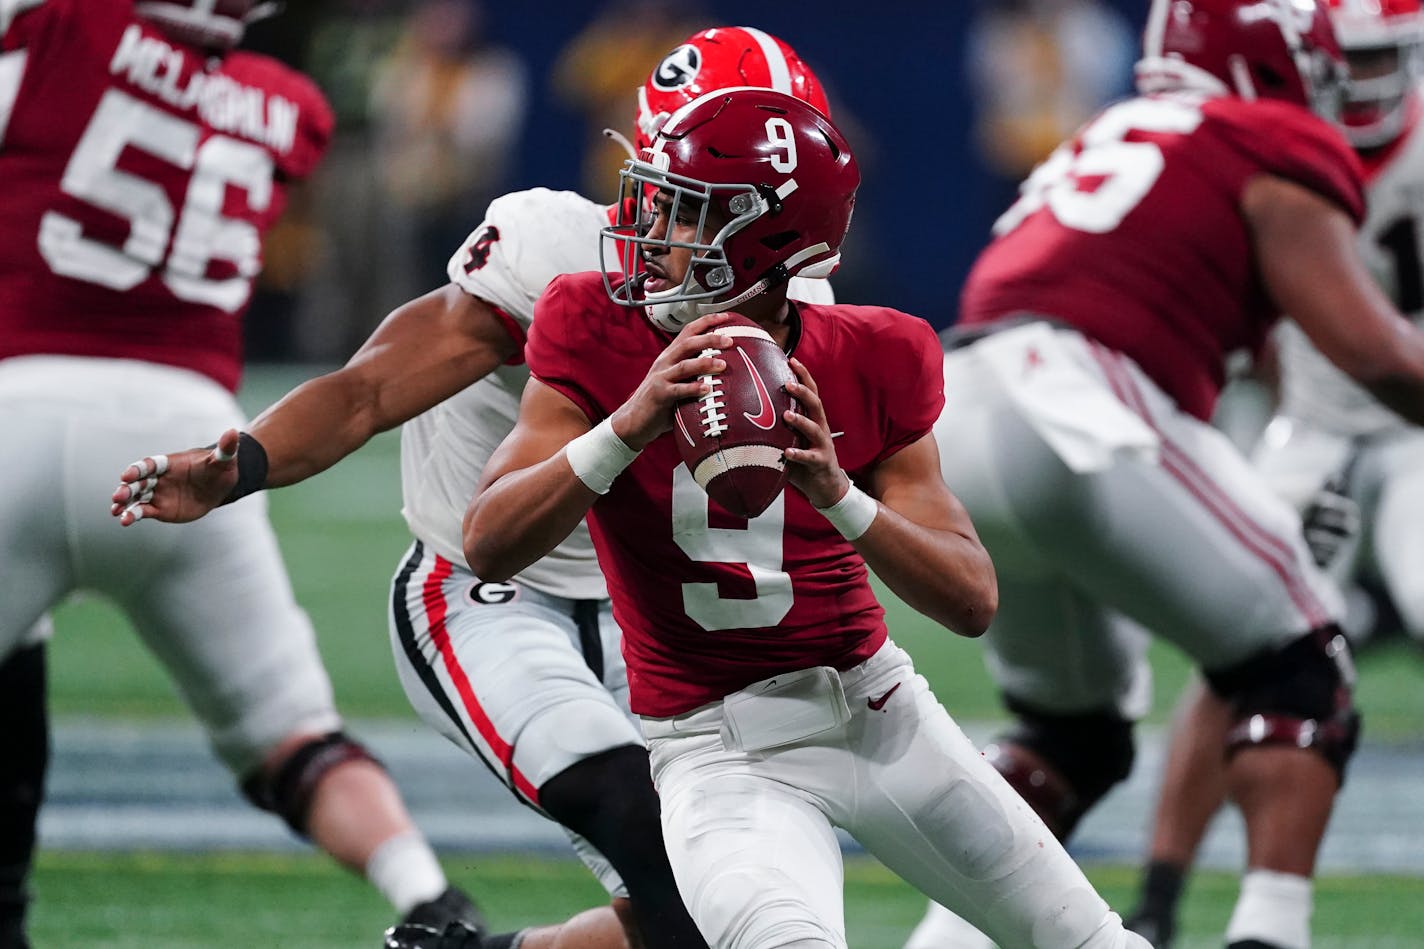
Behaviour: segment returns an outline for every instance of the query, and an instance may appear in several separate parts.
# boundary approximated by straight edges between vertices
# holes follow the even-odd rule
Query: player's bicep
[[[507,474],[536,466],[557,455],[569,442],[590,430],[593,426],[584,411],[565,395],[536,379],[531,379],[525,388],[521,402],[519,418],[515,426],[494,453],[484,469],[477,494]]]
[[[887,507],[913,523],[932,529],[952,531],[977,541],[977,534],[967,511],[946,485],[941,473],[939,449],[932,433],[928,433],[877,464],[866,479],[865,489]]]
[[[387,317],[343,369],[357,388],[368,393],[371,409],[380,421],[377,427],[383,429],[417,415],[481,379],[513,356],[518,345],[490,305],[450,283],[396,309]]]
[[[1311,190],[1283,179],[1261,176],[1249,183],[1241,205],[1250,225],[1262,278],[1274,303],[1302,328],[1321,352],[1342,369],[1363,382],[1385,377],[1397,370],[1401,339],[1409,327],[1371,276],[1357,252],[1355,226],[1344,209]]]

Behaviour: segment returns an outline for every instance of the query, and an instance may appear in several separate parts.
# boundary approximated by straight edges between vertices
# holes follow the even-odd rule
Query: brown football
[[[786,356],[768,332],[749,319],[737,315],[714,331],[733,337],[733,345],[721,353],[727,367],[723,372],[703,377],[713,388],[706,396],[682,403],[677,409],[675,435],[684,462],[694,478],[715,502],[734,515],[750,518],[762,514],[781,492],[786,482],[784,449],[801,444],[802,438],[783,421],[784,410],[800,411],[797,401],[785,390],[785,383],[795,379]]]

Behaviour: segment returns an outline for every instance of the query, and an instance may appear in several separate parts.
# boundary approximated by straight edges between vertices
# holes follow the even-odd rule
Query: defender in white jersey
[[[1280,402],[1252,457],[1271,488],[1303,512],[1306,535],[1316,561],[1344,587],[1348,605],[1340,626],[1356,643],[1368,639],[1378,616],[1376,595],[1393,607],[1406,633],[1424,639],[1424,537],[1416,527],[1424,521],[1424,434],[1370,394],[1320,353],[1294,321],[1282,321],[1273,335],[1280,373]],[[1351,82],[1342,118],[1344,129],[1364,165],[1367,211],[1357,239],[1361,260],[1401,313],[1418,325],[1424,315],[1424,100],[1421,90],[1421,59],[1424,55],[1424,11],[1419,0],[1330,0],[1332,24],[1349,63]],[[1195,684],[1185,697],[1172,734],[1138,907],[1128,924],[1163,949],[1173,942],[1178,897],[1197,847],[1225,794],[1218,774],[1220,737],[1229,726],[1229,713],[1210,691]]]
[[[403,513],[415,539],[394,578],[389,622],[398,671],[411,703],[432,727],[483,762],[519,799],[563,824],[579,853],[613,897],[614,907],[650,947],[704,945],[681,902],[664,851],[644,741],[628,710],[626,673],[605,586],[585,527],[508,583],[484,583],[466,567],[461,536],[463,516],[489,456],[513,427],[528,374],[521,353],[537,299],[554,276],[618,266],[600,259],[600,231],[612,222],[611,209],[572,193],[535,189],[497,198],[449,264],[450,284],[393,312],[344,368],[302,385],[258,418],[247,433],[224,433],[218,449],[236,451],[236,461],[218,462],[204,449],[167,456],[168,473],[158,478],[150,500],[121,484],[115,510],[123,519],[185,520],[201,516],[237,485],[237,493],[294,483],[329,467],[376,433],[402,423]],[[636,135],[641,146],[669,113],[700,94],[729,85],[766,85],[829,110],[816,77],[784,42],[749,27],[700,31],[667,56],[640,90]],[[625,944],[617,917],[606,911],[587,914],[562,928],[521,935],[523,949],[555,945],[591,949]],[[505,943],[410,925],[387,933],[387,947],[501,946]],[[796,281],[791,295],[808,303],[832,302],[827,282]],[[139,469],[129,469],[126,486],[141,478]]]

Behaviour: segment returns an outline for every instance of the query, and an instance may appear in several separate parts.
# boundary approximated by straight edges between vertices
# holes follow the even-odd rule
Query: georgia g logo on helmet
[[[663,59],[652,75],[652,83],[655,88],[662,91],[673,91],[686,86],[694,81],[701,67],[702,53],[695,45],[685,44],[676,48]]]

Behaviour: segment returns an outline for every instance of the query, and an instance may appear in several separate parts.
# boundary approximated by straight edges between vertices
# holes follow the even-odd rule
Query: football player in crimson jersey
[[[1280,314],[1289,314],[1327,357],[1406,419],[1424,422],[1424,339],[1369,278],[1356,250],[1355,231],[1363,213],[1362,172],[1345,138],[1321,114],[1335,114],[1345,65],[1323,4],[1248,0],[1153,0],[1137,72],[1140,95],[1106,109],[1033,173],[969,276],[946,364],[948,409],[937,426],[946,476],[972,514],[999,569],[1003,606],[988,638],[990,667],[1018,724],[986,752],[1062,837],[1132,767],[1132,722],[1145,711],[1149,685],[1144,628],[1167,639],[1195,661],[1228,718],[1206,754],[1225,768],[1224,783],[1246,819],[1248,867],[1225,938],[1231,946],[1306,949],[1315,857],[1358,733],[1348,642],[1340,631],[1341,597],[1311,559],[1296,511],[1280,499],[1224,436],[1208,424],[1230,350],[1258,350]]]
[[[1424,537],[1414,526],[1424,521],[1424,435],[1331,363],[1294,322],[1280,324],[1274,338],[1281,379],[1281,404],[1252,458],[1272,489],[1303,512],[1316,561],[1347,586],[1347,610],[1343,625],[1352,641],[1368,640],[1381,618],[1372,598],[1377,595],[1392,607],[1405,633],[1424,639]],[[1424,312],[1424,266],[1419,227],[1424,214],[1424,125],[1421,121],[1420,61],[1424,51],[1424,13],[1418,0],[1330,0],[1331,21],[1349,64],[1351,82],[1342,115],[1345,134],[1365,165],[1367,212],[1358,238],[1361,260],[1398,308],[1417,323]],[[1134,925],[1162,948],[1172,941],[1178,899],[1185,875],[1224,790],[1209,768],[1218,759],[1204,756],[1230,721],[1229,710],[1217,696],[1194,685],[1172,735],[1152,840],[1151,856]]]
[[[0,461],[14,472],[10,500],[0,512],[0,655],[8,656],[53,606],[77,588],[102,593],[119,605],[172,676],[246,795],[374,885],[401,914],[478,920],[467,898],[452,888],[381,765],[344,733],[309,622],[293,598],[263,506],[236,507],[201,525],[128,535],[92,506],[110,467],[132,457],[134,440],[201,436],[242,421],[233,393],[241,370],[240,321],[259,268],[261,237],[281,214],[287,183],[305,177],[322,157],[333,123],[327,103],[309,79],[266,57],[231,50],[258,5],[252,0],[0,0],[0,317],[0,413],[7,419]],[[19,945],[16,853],[6,852],[0,903],[16,922],[5,945]]]
[[[127,471],[113,509],[122,519],[190,520],[211,510],[233,491],[295,483],[334,464],[378,432],[402,423],[403,513],[416,540],[398,566],[391,594],[390,629],[397,668],[412,704],[432,727],[487,766],[519,800],[560,822],[611,896],[614,909],[593,910],[567,925],[522,935],[524,949],[554,945],[593,949],[625,945],[625,937],[656,947],[702,943],[679,897],[664,850],[643,740],[627,708],[627,679],[604,580],[583,527],[507,584],[472,575],[464,561],[460,521],[489,456],[513,426],[529,371],[522,354],[537,299],[554,275],[600,268],[599,233],[616,210],[569,192],[534,189],[497,198],[449,263],[450,285],[397,308],[345,367],[302,386],[264,413],[243,436],[236,460],[219,461],[206,449],[174,454],[146,497],[151,461]],[[641,146],[671,112],[706,91],[728,86],[765,85],[828,108],[816,76],[786,42],[750,27],[719,27],[694,34],[665,57],[638,92],[634,134]],[[411,924],[388,933],[390,947],[455,946],[475,942],[458,931]],[[792,297],[820,303],[832,299],[826,280],[795,279]],[[265,458],[265,476],[237,470]],[[218,438],[226,451],[238,441],[232,431]]]
[[[742,88],[704,95],[673,114],[647,149],[625,165],[623,215],[605,231],[621,271],[557,277],[540,298],[525,353],[532,374],[514,430],[491,458],[465,518],[464,552],[474,572],[492,580],[515,576],[587,520],[623,634],[632,705],[647,737],[668,853],[681,891],[705,939],[717,949],[845,948],[840,850],[832,826],[841,826],[915,886],[954,905],[1007,945],[1123,947],[1147,945],[1125,929],[1043,824],[969,743],[889,636],[869,582],[870,567],[906,602],[961,635],[980,636],[996,610],[994,572],[968,518],[940,476],[932,425],[943,403],[940,350],[928,323],[887,308],[791,303],[787,278],[834,270],[860,178],[852,151],[828,118],[801,101],[771,90]],[[752,320],[788,352],[797,381],[786,385],[805,411],[783,416],[807,443],[786,453],[790,486],[757,518],[735,518],[704,494],[682,462],[672,424],[678,402],[706,394],[732,339],[721,327],[733,310]]]

